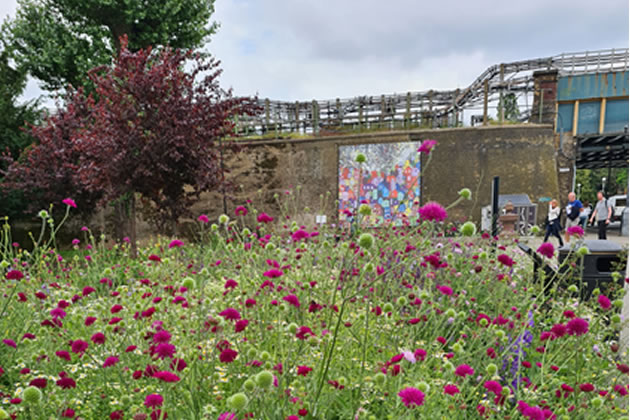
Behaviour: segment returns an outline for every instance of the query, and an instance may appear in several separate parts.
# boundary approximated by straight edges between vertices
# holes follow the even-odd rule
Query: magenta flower
[[[154,343],[158,343],[169,342],[171,338],[171,334],[167,331],[165,330],[161,330],[153,334],[153,335],[152,339]]]
[[[85,322],[84,322],[86,326],[91,326],[97,319],[96,317],[88,316],[87,318],[86,316]]]
[[[110,367],[115,365],[119,362],[119,358],[115,356],[109,356],[111,357],[107,357],[103,365],[104,368]]]
[[[242,331],[245,330],[249,323],[249,321],[245,319],[241,319],[235,323],[235,332],[237,333]]]
[[[238,420],[236,414],[230,412],[226,412],[218,416],[217,420]]]
[[[164,399],[160,394],[150,394],[145,397],[145,400],[144,405],[147,407],[152,408],[162,406]]]
[[[313,369],[307,366],[300,365],[298,366],[297,367],[297,375],[306,376],[307,376],[307,374],[313,370]]]
[[[105,335],[101,332],[99,332],[92,335],[91,340],[94,344],[104,344],[106,340],[106,339]]]
[[[502,391],[502,387],[500,383],[496,381],[486,381],[484,384],[484,388],[491,392],[492,392],[498,397],[501,395]]]
[[[508,267],[512,267],[515,263],[513,259],[511,258],[506,254],[500,254],[497,258],[498,261],[502,264]]]
[[[220,353],[219,360],[223,363],[230,363],[234,361],[238,355],[238,352],[232,349],[228,348],[226,348]]]
[[[427,139],[422,142],[420,147],[418,148],[418,152],[421,153],[430,154],[432,150],[437,143],[437,141],[435,140]]]
[[[229,320],[237,320],[241,319],[241,315],[240,315],[239,311],[233,308],[228,308],[219,313],[220,316],[224,317],[224,319]]]
[[[165,382],[171,383],[173,382],[177,382],[181,379],[178,376],[173,373],[169,371],[157,371],[159,372],[155,372],[152,376]]]
[[[422,220],[431,221],[441,222],[445,220],[448,216],[446,210],[438,203],[434,202],[430,202],[419,208],[418,212],[420,217]]]
[[[439,286],[437,287],[440,292],[445,295],[450,296],[453,294],[453,291],[451,287],[447,286]]]
[[[589,322],[581,318],[575,318],[570,320],[567,324],[567,330],[569,335],[581,336],[589,332]]]
[[[537,252],[544,256],[548,258],[552,258],[555,250],[553,244],[549,242],[545,242],[541,244],[537,250]]]
[[[198,218],[197,220],[205,224],[209,223],[209,219],[207,215],[203,214],[201,214]]]
[[[17,348],[17,346],[14,340],[8,339],[4,339],[3,342],[6,345],[10,347]]]
[[[77,206],[74,200],[70,198],[65,198],[67,199],[62,200],[62,204],[63,203],[70,207],[77,208]]]
[[[66,376],[63,377],[56,381],[57,386],[61,387],[63,389],[76,388],[76,384],[75,380]]]
[[[241,206],[237,206],[235,210],[235,215],[238,216],[243,215],[241,216],[246,216],[248,213],[248,211],[244,206],[240,205]]]
[[[72,352],[76,354],[80,354],[84,352],[89,347],[88,343],[82,340],[76,340],[72,342],[71,347]]]
[[[151,261],[157,262],[161,262],[161,258],[158,255],[152,254],[150,255],[149,255],[148,259]]]
[[[276,269],[274,269],[276,268],[265,271],[263,274],[264,277],[273,278],[277,278],[283,275],[284,274],[282,270]]]
[[[611,302],[604,294],[598,296],[598,302],[600,306],[603,310],[607,310],[611,308]]]
[[[563,324],[555,324],[551,329],[551,333],[554,338],[560,338],[567,334],[567,327]]]
[[[298,297],[292,294],[289,294],[281,299],[287,302],[291,305],[297,308],[301,307],[300,306],[300,303]]]
[[[169,358],[173,358],[174,355],[176,351],[176,347],[172,344],[165,342],[163,342],[158,344],[155,348],[153,353],[159,358],[162,359]]]
[[[468,365],[467,364],[464,364],[457,366],[454,373],[458,376],[462,377],[466,377],[468,375],[473,375],[474,373],[474,369]]]
[[[171,241],[168,247],[169,249],[172,248],[177,247],[181,247],[185,244],[180,240],[176,239],[172,241]]]
[[[302,229],[300,229],[298,230],[292,234],[292,240],[296,242],[300,240],[305,239],[310,237],[310,234],[306,231]]]
[[[24,276],[22,272],[18,270],[11,270],[7,272],[5,276],[7,280],[19,280],[23,278]]]
[[[263,212],[264,213],[259,214],[257,218],[257,221],[260,223],[268,223],[273,222],[274,218]]]
[[[578,226],[572,226],[567,228],[567,232],[569,235],[570,236],[583,237],[584,235],[584,231],[582,227]]]
[[[401,399],[403,403],[406,407],[420,406],[424,404],[424,400],[425,396],[423,392],[416,388],[408,387],[401,390],[398,395]]]
[[[70,353],[69,352],[64,350],[59,350],[61,351],[56,351],[55,355],[56,354],[59,357],[65,360],[70,361],[71,359]]]
[[[450,395],[454,395],[461,392],[460,391],[459,389],[456,385],[448,384],[444,386],[444,393]]]

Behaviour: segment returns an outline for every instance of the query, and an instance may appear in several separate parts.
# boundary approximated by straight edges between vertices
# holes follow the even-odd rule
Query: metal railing
[[[259,135],[272,134],[277,136],[282,133],[291,132],[316,135],[327,131],[385,129],[425,127],[433,128],[459,125],[461,113],[466,109],[483,104],[484,108],[484,120],[486,122],[488,102],[495,101],[506,93],[528,94],[534,91],[533,71],[557,69],[560,75],[571,75],[606,72],[627,71],[629,62],[629,48],[614,48],[603,50],[561,54],[554,56],[518,61],[490,66],[465,89],[439,91],[435,90],[417,92],[327,100],[297,101],[293,102],[257,99],[261,111],[258,115],[241,117],[236,121],[237,129],[243,135]]]

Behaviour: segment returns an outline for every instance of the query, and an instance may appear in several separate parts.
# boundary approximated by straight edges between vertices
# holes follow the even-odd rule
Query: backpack
[[[569,214],[567,214],[567,217],[572,221],[579,217],[580,212],[580,208],[579,208],[576,206],[571,206],[571,210]]]

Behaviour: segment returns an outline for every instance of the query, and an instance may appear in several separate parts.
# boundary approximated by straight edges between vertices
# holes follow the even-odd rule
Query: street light
[[[606,193],[606,177],[602,177],[602,192],[604,195],[605,197]]]
[[[579,199],[581,196],[581,188],[582,184],[580,183],[578,183],[577,186],[577,198]]]

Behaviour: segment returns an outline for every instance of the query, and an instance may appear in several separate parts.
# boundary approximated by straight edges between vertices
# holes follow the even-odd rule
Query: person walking
[[[590,203],[586,201],[582,204],[584,204],[583,208],[584,208],[583,212],[580,215],[580,224],[585,231],[586,231],[588,220],[592,210]]]
[[[592,224],[593,220],[597,221],[598,233],[598,239],[603,240],[607,239],[606,234],[607,226],[610,222],[612,214],[612,206],[604,196],[603,191],[598,191],[597,196],[598,200],[590,220]]]
[[[583,206],[580,200],[576,199],[576,196],[574,192],[570,192],[568,195],[568,200],[569,202],[566,209],[567,217],[565,236],[565,241],[569,243],[569,237],[568,228],[570,227],[579,226],[580,222],[580,215],[583,210]]]
[[[555,236],[558,240],[561,248],[564,244],[560,232],[561,232],[560,219],[560,213],[561,209],[558,204],[557,200],[553,199],[550,203],[548,212],[545,236],[543,242],[547,242],[550,235]]]

